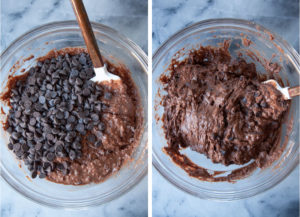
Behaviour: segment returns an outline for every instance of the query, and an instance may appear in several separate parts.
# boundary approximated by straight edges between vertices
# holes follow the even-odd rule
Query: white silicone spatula
[[[282,87],[278,84],[276,80],[271,79],[269,80],[268,80],[262,83],[269,84],[271,84],[273,86],[282,93],[285,100],[288,100],[292,98],[292,97],[299,96],[300,94],[300,86],[292,87],[293,88],[289,87]]]
[[[99,82],[115,80],[120,80],[120,77],[109,72],[107,69],[106,65],[105,65],[101,55],[90,23],[84,6],[82,0],[71,0],[72,6],[82,33],[89,54],[91,58],[96,76],[91,79],[92,81]]]

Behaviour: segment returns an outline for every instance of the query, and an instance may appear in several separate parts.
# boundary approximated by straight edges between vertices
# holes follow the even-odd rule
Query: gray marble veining
[[[42,206],[30,201],[11,189],[6,182],[1,179],[0,184],[1,195],[0,199],[1,217],[51,217],[55,216],[74,217],[89,217],[108,216],[121,217],[125,216],[142,217],[147,216],[147,176],[142,181],[129,192],[117,199],[104,205],[86,210],[74,211],[58,210]],[[6,1],[1,1],[1,44],[0,51],[2,52],[11,42],[21,35],[33,28],[50,22],[66,20],[76,20],[69,0],[12,0]],[[147,53],[147,0],[126,0],[128,1],[116,0],[112,1],[108,0],[84,0],[87,12],[91,21],[98,22],[111,27],[115,29],[139,45]]]
[[[235,0],[226,1],[224,0],[153,0],[153,30],[152,34],[153,40],[153,53],[166,40],[172,35],[183,28],[201,20],[217,18],[237,18],[250,20],[262,25],[278,34],[290,43],[299,52],[299,0],[253,0],[249,1]],[[180,190],[167,181],[153,167],[153,217],[179,217],[183,216],[188,217],[271,217],[299,217],[299,167],[297,167],[285,180],[273,188],[263,193],[251,198],[232,202],[217,202],[199,199]]]
[[[76,19],[69,1],[55,0],[24,0],[20,1],[16,0],[12,0],[8,1],[1,1],[1,51],[7,47],[11,42],[21,35],[33,28],[50,22]],[[98,0],[87,0],[84,1],[89,17],[91,21],[98,22],[111,27],[115,29],[135,42],[147,53],[147,0],[130,0],[125,2],[121,0],[112,1],[108,0],[96,1]]]
[[[201,20],[217,18],[237,18],[250,20],[262,25],[278,34],[290,43],[299,51],[299,0],[254,0],[250,1],[234,0],[227,1],[221,0],[169,0],[163,1],[157,0],[153,0],[153,21],[152,28],[153,44],[152,49],[154,51],[166,40],[173,34],[183,28]]]

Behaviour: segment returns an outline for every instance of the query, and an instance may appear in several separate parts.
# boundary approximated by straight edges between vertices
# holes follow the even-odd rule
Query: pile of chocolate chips
[[[64,174],[68,174],[70,165],[65,159],[62,163],[55,163],[54,161],[58,156],[62,159],[68,158],[72,161],[81,157],[82,153],[81,137],[94,128],[95,135],[89,133],[88,140],[93,140],[96,147],[101,146],[101,136],[105,126],[100,120],[102,111],[109,107],[98,100],[104,94],[104,98],[111,98],[110,93],[104,93],[103,88],[90,80],[94,75],[92,63],[87,53],[81,53],[76,55],[63,54],[56,58],[48,59],[37,63],[37,66],[30,69],[27,78],[22,80],[17,81],[15,86],[11,90],[10,104],[11,108],[8,115],[7,122],[7,131],[10,135],[8,148],[14,152],[18,159],[22,159],[32,174],[32,179],[39,175],[39,177],[44,178],[51,172],[56,169],[60,171]]]

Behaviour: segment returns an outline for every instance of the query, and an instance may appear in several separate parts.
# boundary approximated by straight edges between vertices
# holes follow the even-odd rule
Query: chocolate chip
[[[35,118],[31,118],[29,124],[33,126],[36,124],[36,119]]]
[[[77,124],[76,126],[76,130],[81,133],[84,132],[84,125],[82,124]]]
[[[37,176],[37,171],[33,171],[31,175],[31,176],[34,180]]]
[[[112,94],[110,92],[106,92],[104,93],[104,97],[106,100],[110,100],[112,98]]]
[[[15,113],[15,118],[20,118],[22,114],[20,113],[22,112],[18,111]]]
[[[60,130],[56,128],[54,128],[51,130],[52,134],[56,135],[60,133]]]
[[[97,147],[97,148],[101,146],[102,146],[102,141],[100,140],[95,143],[95,147]]]
[[[69,115],[68,122],[70,123],[74,123],[76,120],[75,116],[71,115],[70,117]]]
[[[42,147],[42,143],[37,143],[35,146],[35,150],[37,150],[37,151],[41,149]]]
[[[94,114],[91,115],[92,120],[95,122],[97,122],[99,120],[99,116],[98,115],[94,113]]]
[[[105,129],[105,124],[102,122],[101,121],[98,125],[98,129],[102,131],[106,130]]]
[[[13,139],[18,140],[20,138],[21,134],[16,132],[13,132],[12,135],[11,135]]]
[[[21,147],[21,149],[25,152],[27,152],[29,150],[29,146],[28,148],[27,144],[23,144]]]
[[[94,133],[98,139],[101,139],[103,137],[103,133],[100,131],[95,131]]]
[[[264,101],[263,100],[260,104],[260,105],[262,108],[266,108],[267,107],[267,103]]]
[[[96,139],[95,135],[91,134],[90,133],[87,137],[88,142],[93,143],[97,140]]]
[[[13,145],[13,149],[16,153],[17,152],[20,150],[21,146],[19,143],[17,143]]]
[[[55,156],[54,154],[50,152],[50,153],[47,154],[47,160],[51,162],[54,160]]]
[[[41,114],[38,112],[33,112],[33,117],[37,118],[41,117]]]
[[[54,136],[50,133],[46,135],[46,136],[49,141],[53,141],[54,140]]]
[[[61,171],[65,170],[65,168],[63,164],[62,163],[58,163],[57,166],[56,166],[59,171]]]
[[[85,72],[83,71],[82,70],[79,74],[79,77],[82,79],[86,79],[86,77],[87,77]]]
[[[30,76],[30,78],[29,76],[27,81],[29,85],[35,85],[36,81],[36,78],[34,76]]]
[[[81,84],[82,86],[83,82],[80,78],[76,78],[75,83],[75,84],[80,86]],[[80,91],[80,87],[77,87],[79,91]]]
[[[72,144],[72,148],[76,149],[77,150],[81,150],[82,147],[80,142],[78,141],[74,141]]]
[[[241,102],[244,104],[248,103],[247,102],[247,99],[246,98],[242,98]]]
[[[73,130],[74,127],[73,124],[69,123],[66,125],[66,130],[70,131]]]
[[[216,133],[212,133],[212,137],[215,141],[218,137],[218,134]]]
[[[64,145],[61,144],[57,145],[55,151],[58,152],[62,152],[63,150],[63,146]]]
[[[44,173],[40,173],[39,175],[39,179],[40,178],[42,179],[46,177],[46,174]]]
[[[60,111],[58,111],[56,115],[56,118],[60,120],[64,118],[64,113]]]
[[[21,122],[20,125],[20,127],[24,128],[22,129],[26,128],[27,124],[25,122]]]
[[[46,100],[44,96],[39,96],[39,102],[42,104],[44,104]],[[37,110],[38,110],[38,109],[37,108]]]
[[[86,57],[82,55],[81,55],[79,59],[79,62],[83,65],[87,64],[86,63]]]
[[[8,145],[7,145],[9,150],[13,150],[13,144],[12,143],[8,143]]]
[[[73,160],[76,158],[76,152],[74,150],[70,150],[69,155],[70,159]]]
[[[87,88],[86,87],[83,91],[83,95],[85,96],[89,96],[91,93],[89,89]]]

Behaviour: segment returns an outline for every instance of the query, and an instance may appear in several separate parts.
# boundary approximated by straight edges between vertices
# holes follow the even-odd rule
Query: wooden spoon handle
[[[95,68],[98,68],[103,66],[104,64],[103,60],[101,56],[100,51],[97,44],[92,28],[83,3],[82,0],[71,0],[72,6],[76,16],[79,25],[89,54],[91,58],[93,64]]]
[[[300,94],[300,86],[296,86],[296,87],[289,88],[288,91],[290,95],[291,98],[295,96],[299,96]]]

